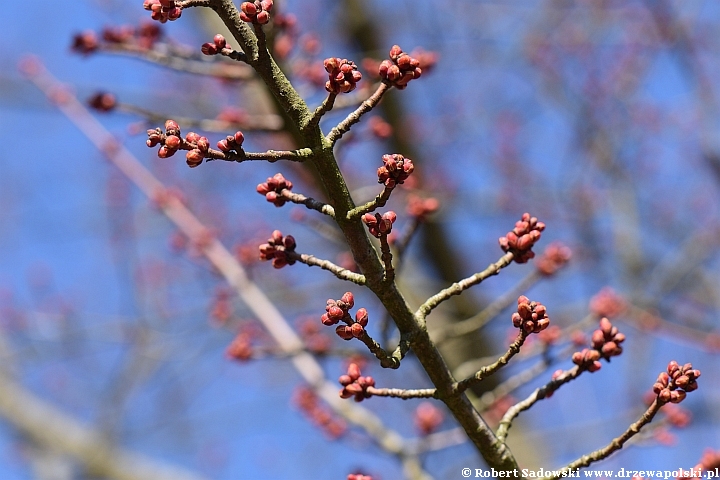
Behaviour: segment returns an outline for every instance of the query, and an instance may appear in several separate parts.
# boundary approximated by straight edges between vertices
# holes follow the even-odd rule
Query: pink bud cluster
[[[387,236],[391,232],[393,223],[396,221],[397,216],[394,211],[389,211],[381,215],[378,213],[368,213],[362,216],[362,220],[368,227],[370,234],[377,238]]]
[[[432,197],[423,199],[419,196],[410,193],[407,198],[407,205],[406,212],[411,216],[421,221],[427,219],[425,218],[439,209],[439,203],[437,199]]]
[[[552,242],[538,258],[535,263],[535,266],[539,273],[545,276],[552,276],[560,269],[571,259],[572,253],[571,249],[567,246],[560,242]]]
[[[224,139],[219,141],[217,144],[218,149],[226,153],[234,151],[239,153],[242,149],[242,145],[244,141],[244,135],[241,131],[237,131],[234,135],[229,135]]]
[[[386,154],[382,156],[383,166],[379,167],[377,171],[378,179],[378,183],[382,183],[388,188],[393,188],[398,184],[403,184],[404,182],[414,170],[414,166],[412,160],[406,158],[402,155],[398,154]]]
[[[90,54],[103,47],[102,41],[110,47],[120,45],[127,45],[145,50],[151,49],[157,41],[161,38],[162,33],[159,26],[154,22],[143,22],[137,27],[128,25],[112,27],[106,27],[103,29],[99,39],[95,32],[89,31],[84,32],[74,35],[71,47],[74,52],[84,54]]]
[[[602,318],[600,322],[600,328],[594,331],[591,338],[593,348],[601,352],[603,358],[607,360],[611,357],[620,355],[622,352],[622,348],[620,345],[625,339],[625,335],[619,332],[617,328],[606,318]]]
[[[539,302],[531,301],[525,296],[519,296],[517,302],[517,312],[512,314],[512,321],[514,326],[521,329],[525,334],[538,333],[548,327],[550,320],[546,315],[547,311],[546,307]]]
[[[427,436],[437,430],[444,420],[444,416],[441,410],[432,403],[433,402],[425,401],[418,405],[414,413],[414,421],[416,428],[420,431],[421,435]]]
[[[243,361],[251,360],[253,352],[250,337],[250,335],[246,333],[239,333],[225,351],[228,358]]]
[[[514,253],[514,261],[518,263],[525,263],[535,256],[532,248],[536,242],[541,238],[541,233],[545,228],[545,224],[541,222],[535,217],[531,217],[529,213],[524,213],[520,221],[516,222],[514,229],[499,239],[499,243],[503,251]]]
[[[100,112],[108,112],[112,110],[116,107],[117,103],[116,98],[112,93],[106,92],[99,92],[94,95],[88,100],[88,105],[92,108]]]
[[[307,387],[300,387],[295,393],[293,401],[310,420],[314,424],[324,431],[330,438],[336,439],[342,436],[347,430],[347,426],[344,420],[335,416],[328,408],[323,406],[320,400],[313,390]]]
[[[201,52],[205,55],[211,56],[216,55],[226,48],[231,49],[227,43],[225,37],[219,34],[216,34],[213,39],[213,42],[209,42],[205,43],[201,46]]]
[[[356,88],[356,84],[361,80],[362,76],[361,72],[359,72],[355,63],[346,59],[342,59],[335,57],[331,57],[324,60],[324,69],[329,73],[329,78],[325,85],[326,90],[331,93],[337,94],[342,93],[348,93],[352,91]]]
[[[285,179],[281,173],[277,173],[273,177],[269,177],[264,183],[258,184],[256,191],[265,196],[267,201],[274,204],[277,208],[282,206],[288,201],[280,195],[283,190],[289,191],[294,187],[291,181]]]
[[[591,372],[599,371],[601,367],[600,358],[609,361],[611,357],[620,355],[622,351],[621,343],[625,341],[625,335],[618,331],[606,317],[600,320],[600,328],[593,332],[591,341],[593,345],[591,349],[584,349],[579,352],[575,352],[572,357],[573,363]]]
[[[379,73],[381,78],[386,82],[399,89],[404,89],[410,81],[420,77],[422,73],[419,61],[403,51],[398,45],[394,45],[389,52],[390,60],[383,60],[379,67]]]
[[[275,230],[265,244],[261,244],[259,248],[260,252],[260,260],[272,260],[272,266],[279,269],[287,265],[293,265],[296,261],[288,256],[286,252],[294,252],[296,247],[295,239],[291,235],[283,236],[279,230]]]
[[[590,311],[597,316],[612,318],[616,317],[623,313],[627,307],[625,299],[611,288],[609,287],[604,287],[596,295],[591,298],[589,305]]]
[[[667,367],[667,372],[662,372],[658,377],[653,387],[653,391],[657,396],[658,400],[663,403],[680,403],[686,396],[686,394],[698,388],[697,379],[701,374],[700,370],[693,369],[692,364],[688,363],[681,366],[675,361],[671,361]]]
[[[201,136],[194,132],[189,132],[185,138],[189,150],[186,156],[186,163],[192,168],[199,166],[203,161],[209,149],[209,140],[205,137]]]
[[[349,311],[354,305],[354,297],[351,292],[347,292],[338,300],[328,299],[326,303],[326,313],[321,316],[321,321],[324,325],[329,326],[335,325],[342,321],[348,325],[338,325],[336,328],[336,334],[341,338],[345,340],[349,340],[353,338],[360,338],[364,334],[368,321],[368,313],[365,308],[361,308],[356,312],[354,322],[350,316]]]
[[[361,474],[348,474],[347,479],[348,480],[372,480],[374,479],[370,476]]]
[[[367,388],[376,386],[373,378],[369,376],[363,377],[362,378],[359,366],[355,363],[351,363],[349,366],[346,374],[339,377],[339,382],[343,387],[340,392],[340,397],[346,399],[354,396],[355,402],[360,402],[364,399],[369,398],[373,395],[367,392]]]
[[[175,0],[144,0],[143,8],[151,12],[151,18],[162,23],[177,20],[182,15],[182,8],[177,5]]]
[[[269,13],[273,7],[273,0],[256,0],[253,2],[247,1],[240,4],[240,18],[245,22],[263,25],[269,23]]]

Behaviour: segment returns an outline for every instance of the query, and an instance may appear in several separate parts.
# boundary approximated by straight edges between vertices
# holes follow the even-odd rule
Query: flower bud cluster
[[[437,199],[432,197],[424,199],[417,195],[411,194],[407,196],[407,204],[406,211],[410,216],[422,221],[426,219],[431,214],[438,210],[439,206],[439,203]]]
[[[112,48],[120,45],[126,45],[145,50],[150,50],[161,37],[162,33],[160,27],[154,22],[143,22],[137,27],[127,25],[112,27],[106,27],[102,30],[99,38],[95,32],[89,31],[84,32],[74,35],[71,47],[74,52],[84,54],[90,54],[106,46],[101,42],[105,42],[108,48]]]
[[[190,132],[185,136],[186,143],[186,147],[190,149],[186,155],[186,163],[192,168],[199,166],[203,161],[209,149],[209,140],[205,137],[201,136],[194,132]]]
[[[398,216],[393,211],[389,211],[381,215],[378,213],[368,213],[363,215],[362,220],[368,227],[370,234],[377,238],[387,236],[392,230],[392,226]]]
[[[351,363],[348,368],[347,374],[343,375],[339,377],[339,382],[343,387],[340,392],[340,397],[346,399],[354,396],[355,402],[360,402],[364,399],[369,398],[373,395],[367,392],[367,388],[376,386],[373,378],[369,376],[363,377],[359,367],[356,363]]]
[[[611,357],[620,355],[623,351],[620,345],[625,339],[625,335],[618,331],[606,317],[600,320],[600,328],[593,332],[591,341],[593,346],[590,350],[586,348],[579,352],[575,352],[572,357],[573,363],[591,372],[599,371],[601,367],[600,359],[604,359],[609,362]]]
[[[337,417],[328,409],[324,408],[318,397],[313,390],[307,387],[300,387],[295,393],[293,401],[310,420],[314,424],[325,432],[331,439],[336,439],[342,436],[347,430],[347,425],[343,420]]]
[[[258,184],[256,191],[265,196],[267,201],[274,204],[277,208],[282,206],[288,201],[280,195],[283,190],[291,190],[293,186],[292,182],[285,179],[281,173],[277,173],[273,177],[269,177],[264,183]]]
[[[499,239],[499,243],[503,251],[513,253],[515,262],[520,263],[525,263],[535,256],[532,248],[536,242],[541,238],[541,233],[545,228],[545,224],[538,221],[536,217],[531,217],[529,213],[524,213],[520,221],[516,222],[514,229]]]
[[[253,2],[247,1],[240,4],[240,18],[245,22],[263,25],[269,23],[269,13],[273,7],[273,0],[256,0]]]
[[[404,182],[414,170],[414,166],[412,160],[406,158],[402,155],[398,154],[387,154],[382,156],[383,166],[379,167],[377,171],[378,179],[378,183],[382,183],[388,188],[393,188],[398,184],[403,184]]]
[[[241,131],[237,131],[234,135],[228,135],[225,139],[221,140],[217,143],[217,147],[223,152],[228,153],[234,151],[238,153],[242,150],[242,145],[244,141],[244,135]]]
[[[658,377],[653,387],[653,391],[657,396],[658,400],[663,403],[680,403],[686,396],[686,394],[698,388],[697,379],[701,374],[700,370],[693,369],[692,364],[688,363],[681,366],[675,361],[671,361],[667,367],[667,372],[662,372]]]
[[[225,38],[220,34],[216,34],[213,39],[213,43],[209,42],[205,43],[201,46],[201,52],[205,55],[211,56],[216,55],[226,48],[231,49],[227,43]]]
[[[538,333],[548,327],[550,320],[546,315],[547,311],[546,307],[539,302],[531,301],[525,296],[519,296],[517,302],[518,306],[516,312],[512,314],[512,318],[513,324],[516,328],[520,328],[525,334]]]
[[[345,340],[349,340],[353,338],[360,338],[364,334],[368,321],[368,313],[365,308],[361,308],[356,312],[354,322],[350,316],[349,311],[354,305],[354,297],[351,292],[347,292],[338,300],[328,299],[326,306],[326,313],[321,316],[321,321],[324,325],[329,326],[335,325],[342,321],[348,325],[338,325],[336,328],[336,334],[341,338]]]
[[[260,260],[272,260],[272,266],[279,269],[287,265],[293,265],[296,261],[288,256],[286,252],[294,252],[296,247],[295,239],[290,234],[284,237],[279,230],[275,230],[272,235],[265,244],[261,244],[259,248],[260,252]]]
[[[600,320],[600,328],[594,331],[592,335],[591,340],[593,347],[601,353],[601,356],[607,360],[611,357],[620,355],[622,352],[622,348],[619,344],[625,341],[625,335],[619,332],[617,328],[605,317]]]
[[[242,361],[251,360],[253,352],[250,337],[250,335],[246,333],[239,333],[228,347],[226,351],[226,357]]]
[[[444,420],[444,416],[441,410],[429,401],[424,401],[419,404],[414,413],[414,422],[416,427],[422,435],[426,436],[437,430]]]
[[[355,63],[346,59],[342,59],[335,57],[331,57],[324,60],[324,69],[328,72],[329,77],[325,85],[326,90],[331,93],[337,94],[342,93],[348,93],[352,91],[356,88],[356,84],[361,80],[362,76],[361,72],[359,72]]]
[[[94,95],[88,100],[88,105],[92,108],[100,112],[108,112],[112,110],[116,107],[117,103],[116,98],[112,93],[106,92],[99,92]]]
[[[202,163],[209,150],[209,140],[205,137],[201,136],[194,132],[189,132],[183,140],[179,126],[174,120],[167,120],[165,124],[165,133],[159,128],[147,130],[148,139],[146,143],[148,147],[153,147],[157,145],[161,145],[158,151],[158,157],[163,158],[167,158],[172,156],[180,149],[189,151],[186,155],[186,163],[192,168],[196,167]]]
[[[596,295],[591,298],[589,305],[590,311],[597,316],[602,317],[615,318],[624,312],[627,306],[625,299],[611,288],[609,287],[604,287]]]
[[[370,476],[361,474],[348,474],[347,479],[348,480],[372,480],[374,479]]]
[[[535,267],[540,274],[544,276],[552,276],[568,262],[572,255],[571,249],[567,246],[560,242],[552,242],[538,258],[535,262]]]
[[[410,81],[420,77],[422,73],[419,61],[403,51],[398,45],[394,45],[389,52],[390,60],[383,60],[379,67],[379,73],[381,78],[386,82],[399,89],[404,89]]]
[[[143,8],[151,12],[151,18],[162,23],[177,20],[182,15],[182,8],[177,5],[175,0],[144,0]]]

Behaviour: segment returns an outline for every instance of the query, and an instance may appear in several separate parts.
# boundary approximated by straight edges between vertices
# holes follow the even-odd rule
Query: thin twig
[[[251,69],[234,63],[214,60],[209,57],[199,57],[193,54],[183,54],[181,50],[166,44],[157,44],[151,49],[131,44],[121,43],[117,44],[102,44],[99,51],[132,57],[175,70],[179,71],[229,80],[246,80],[254,77]]]
[[[528,409],[537,402],[549,396],[561,386],[577,378],[585,370],[580,368],[580,366],[575,366],[569,370],[565,371],[557,377],[535,391],[524,400],[512,406],[505,414],[500,422],[496,433],[498,440],[504,442],[515,418],[523,411]]]
[[[343,268],[327,260],[323,260],[308,254],[299,254],[295,252],[286,251],[283,246],[276,246],[275,248],[280,251],[284,251],[288,258],[305,264],[309,266],[316,266],[333,273],[338,279],[349,281],[359,285],[365,285],[366,281],[365,276]]]
[[[283,127],[283,121],[280,116],[271,114],[265,115],[243,115],[243,121],[229,121],[214,119],[195,119],[187,117],[181,117],[159,113],[133,105],[125,103],[118,103],[116,107],[118,110],[137,115],[145,118],[147,122],[152,124],[164,122],[166,119],[171,118],[184,128],[195,128],[203,131],[225,133],[239,130],[252,131],[280,131]]]
[[[335,214],[334,210],[332,206],[301,194],[293,192],[284,188],[279,195],[293,203],[304,205],[309,209],[315,210],[319,212],[334,218]]]
[[[507,292],[497,298],[483,309],[482,311],[472,317],[448,326],[437,332],[435,342],[439,345],[448,340],[455,338],[477,331],[498,315],[504,309],[513,304],[519,295],[526,291],[541,278],[541,275],[535,270],[524,278],[516,285]]]
[[[321,105],[317,107],[312,116],[308,122],[308,127],[312,128],[312,127],[317,125],[325,114],[326,113],[333,109],[334,104],[337,97],[337,94],[331,91],[328,96],[322,103]]]
[[[504,255],[496,262],[490,265],[484,270],[458,282],[443,290],[430,298],[420,306],[416,313],[417,317],[424,318],[441,303],[452,296],[461,294],[465,290],[480,283],[486,279],[499,273],[501,269],[507,266],[512,262],[514,255],[511,251]]]
[[[418,398],[437,398],[437,389],[433,388],[427,389],[408,389],[386,388],[381,388],[367,387],[367,393],[376,396],[399,398],[404,400]]]
[[[504,354],[494,363],[483,368],[471,376],[459,382],[454,386],[453,390],[458,393],[463,392],[472,386],[479,383],[484,379],[493,374],[508,363],[511,358],[519,352],[528,335],[524,330],[521,330],[513,343],[509,347],[505,354]]]
[[[567,472],[591,465],[593,463],[606,458],[616,451],[621,449],[627,441],[639,433],[642,428],[652,421],[654,417],[663,405],[657,398],[654,401],[637,421],[630,425],[626,431],[618,437],[612,440],[608,445],[589,454],[584,455],[576,460],[557,470],[557,474],[541,478],[544,480],[557,480],[558,478],[567,476],[567,474],[563,475],[563,472]]]
[[[327,140],[333,145],[346,133],[350,130],[351,126],[359,122],[362,116],[370,111],[378,104],[382,97],[389,89],[390,85],[383,83],[378,86],[377,90],[354,111],[350,115],[334,128],[330,132],[327,136]]]
[[[384,282],[392,282],[395,277],[395,271],[393,267],[392,261],[393,257],[390,248],[387,237],[387,235],[383,235],[380,237],[381,251],[381,259],[384,265],[385,271]]]
[[[385,205],[387,202],[394,188],[392,188],[385,186],[382,192],[376,196],[373,200],[355,208],[349,211],[345,217],[349,220],[373,211]]]

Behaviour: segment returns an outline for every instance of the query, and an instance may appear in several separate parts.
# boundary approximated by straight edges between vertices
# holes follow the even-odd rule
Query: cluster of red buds
[[[625,299],[611,288],[609,287],[604,287],[596,295],[591,298],[589,305],[590,311],[597,316],[602,317],[615,318],[624,312],[627,307]]]
[[[161,145],[158,151],[158,157],[163,158],[167,158],[173,155],[179,150],[188,150],[186,157],[186,163],[192,168],[196,167],[202,163],[209,149],[209,140],[205,137],[201,136],[194,132],[189,132],[183,140],[181,134],[179,126],[174,120],[167,120],[165,123],[165,133],[159,128],[147,130],[148,139],[146,143],[148,147],[153,147],[157,145]]]
[[[288,201],[280,195],[283,190],[291,190],[293,186],[292,182],[285,179],[281,173],[277,173],[272,177],[267,178],[266,182],[259,184],[256,189],[257,192],[265,196],[267,201],[274,204],[277,208],[282,206]]]
[[[220,53],[223,49],[230,48],[227,44],[226,39],[220,34],[216,34],[213,39],[213,42],[209,42],[205,43],[201,46],[201,52],[205,55],[211,56]]]
[[[658,377],[653,387],[653,391],[657,396],[658,400],[663,403],[680,403],[686,396],[690,392],[698,389],[697,379],[701,374],[700,370],[693,369],[692,364],[688,363],[681,366],[675,361],[671,361],[667,367],[667,372],[662,372]]]
[[[620,345],[625,339],[625,335],[619,332],[617,328],[605,317],[603,317],[600,322],[600,328],[594,331],[591,338],[593,348],[601,352],[603,358],[609,361],[610,357],[617,356],[622,353],[622,348]]]
[[[388,188],[393,188],[398,184],[403,184],[404,182],[414,170],[414,166],[412,160],[406,158],[402,155],[398,154],[386,154],[382,156],[383,166],[379,167],[377,171],[378,179],[378,183],[382,183]]]
[[[368,387],[375,387],[375,381],[371,376],[362,377],[360,369],[358,365],[352,362],[348,367],[347,374],[343,375],[339,377],[339,382],[343,387],[340,392],[340,397],[346,399],[354,396],[355,402],[360,402],[364,399],[369,398],[373,395],[367,392]]]
[[[622,351],[621,343],[625,341],[625,335],[618,331],[607,318],[602,318],[600,322],[600,328],[594,331],[591,338],[592,345],[591,349],[584,349],[579,352],[575,352],[572,357],[572,361],[577,365],[582,367],[591,372],[598,371],[601,367],[600,358],[604,359],[609,362],[611,357],[620,355]]]
[[[213,320],[218,326],[224,325],[231,319],[233,312],[232,303],[229,291],[220,288],[216,293],[213,299],[210,310],[210,315]]]
[[[410,193],[407,197],[407,204],[406,211],[410,216],[422,221],[426,219],[431,214],[438,210],[439,206],[439,201],[435,198],[431,197],[423,199],[422,197]]]
[[[396,221],[397,216],[394,211],[389,211],[381,215],[378,213],[368,213],[362,216],[362,220],[368,227],[370,234],[377,238],[380,238],[391,233],[393,223]]]
[[[94,31],[84,31],[73,36],[73,40],[71,46],[72,51],[86,55],[95,52],[100,46],[99,40]]]
[[[116,107],[117,103],[116,97],[112,93],[106,92],[99,92],[94,95],[88,100],[88,105],[92,108],[100,112],[108,112],[112,110]]]
[[[226,153],[234,151],[239,153],[242,149],[242,145],[244,141],[244,135],[241,131],[237,131],[234,135],[229,135],[224,139],[219,141],[217,144],[217,148]]]
[[[261,244],[259,248],[260,252],[260,260],[272,260],[272,264],[274,268],[281,268],[288,264],[293,265],[296,261],[289,257],[286,252],[294,252],[296,247],[295,239],[290,234],[284,237],[279,230],[275,230],[272,235],[265,244]]]
[[[187,145],[190,149],[186,155],[186,163],[192,168],[199,166],[203,161],[209,149],[209,140],[205,137],[201,136],[194,132],[189,132],[185,138]]]
[[[317,324],[315,318],[311,317],[312,318],[306,318],[299,322],[297,330],[305,345],[309,351],[318,354],[326,354],[329,350],[331,346],[331,338],[321,331],[321,326]]]
[[[154,45],[162,36],[162,32],[159,26],[153,22],[143,22],[137,27],[128,25],[112,27],[106,27],[103,29],[99,39],[95,32],[89,31],[83,32],[75,35],[71,46],[72,50],[78,53],[85,54],[90,54],[103,47],[101,41],[106,43],[110,47],[123,44],[130,45],[144,49],[151,49]]]
[[[347,425],[343,420],[333,415],[331,411],[323,406],[318,397],[313,390],[307,387],[301,387],[296,390],[293,400],[294,402],[311,422],[320,428],[331,438],[336,439],[342,436],[347,431]]]
[[[324,60],[324,69],[329,73],[329,78],[325,85],[326,90],[331,93],[337,94],[342,93],[348,93],[352,91],[356,88],[356,84],[361,80],[362,76],[361,72],[359,72],[355,63],[346,59],[342,59],[335,57],[331,57]]]
[[[379,72],[380,76],[383,80],[399,89],[403,89],[407,87],[408,82],[421,76],[422,72],[419,61],[403,51],[398,45],[394,45],[389,52],[390,60],[383,60],[379,67]]]
[[[414,423],[416,427],[422,435],[428,435],[437,430],[444,420],[444,416],[441,410],[432,403],[433,402],[425,401],[419,404],[414,413]]]
[[[372,480],[374,479],[370,476],[362,474],[348,474],[347,479],[348,480]]]
[[[253,354],[250,335],[246,333],[239,333],[234,339],[228,347],[226,351],[226,356],[229,358],[244,361],[250,360]]]
[[[368,321],[368,313],[365,308],[361,308],[356,312],[354,322],[351,317],[349,311],[354,305],[354,297],[351,292],[347,292],[338,300],[329,299],[326,303],[326,313],[321,316],[321,321],[324,325],[329,326],[335,325],[342,321],[348,324],[336,326],[336,334],[344,340],[349,340],[353,338],[360,338],[364,334]]]
[[[514,326],[521,329],[525,334],[538,333],[545,329],[549,326],[550,320],[546,314],[547,310],[545,306],[538,302],[531,301],[525,296],[520,296],[517,300],[517,312],[512,314],[512,321]]]
[[[571,259],[572,253],[571,249],[567,246],[560,242],[552,242],[537,259],[535,262],[535,267],[539,273],[545,276],[552,276],[560,269]]]
[[[256,0],[253,2],[245,1],[240,6],[240,18],[245,22],[263,25],[269,23],[269,13],[273,7],[273,0]]]
[[[532,248],[536,242],[541,238],[541,233],[545,228],[545,224],[538,221],[536,217],[531,217],[529,213],[524,213],[520,221],[516,222],[514,229],[499,239],[499,243],[503,251],[514,253],[514,261],[518,263],[525,263],[535,256]]]
[[[151,18],[162,23],[177,20],[182,15],[182,8],[177,5],[175,0],[144,0],[143,8],[151,12]]]

